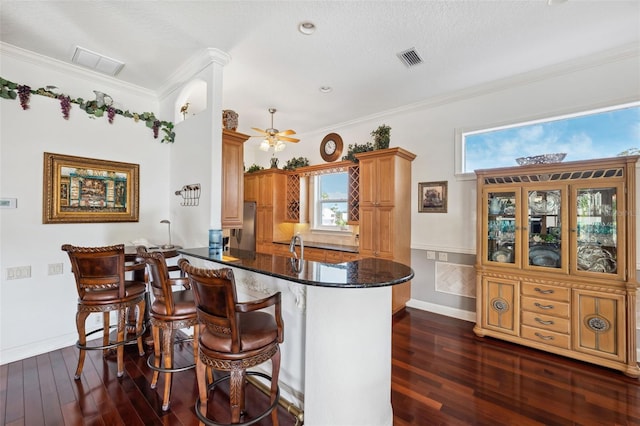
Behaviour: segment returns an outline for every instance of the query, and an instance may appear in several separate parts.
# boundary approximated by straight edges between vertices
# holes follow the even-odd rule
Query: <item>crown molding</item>
[[[108,76],[76,65],[55,59],[29,51],[7,43],[0,41],[0,56],[5,56],[10,57],[39,66],[44,66],[66,74],[72,74],[83,79],[92,81],[97,81],[110,86],[115,86],[131,93],[146,97],[157,98],[157,94],[153,91],[140,86],[128,83],[113,77]]]
[[[345,127],[382,119],[389,116],[424,109],[432,108],[496,92],[512,89],[539,81],[556,77],[629,59],[636,59],[640,65],[640,46],[636,43],[629,43],[616,48],[604,51],[591,55],[563,62],[535,70],[511,76],[442,95],[429,98],[425,100],[369,115],[313,131],[304,132],[310,134],[332,132],[337,128]],[[630,97],[629,102],[638,97]]]
[[[208,48],[190,58],[177,69],[158,90],[157,94],[160,99],[163,99],[182,86],[211,64],[216,64],[221,66],[225,66],[230,62],[231,56],[225,52],[216,48]]]

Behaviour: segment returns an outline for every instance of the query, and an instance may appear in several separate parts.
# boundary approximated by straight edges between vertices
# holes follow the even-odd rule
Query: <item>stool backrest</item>
[[[150,282],[153,294],[157,301],[165,305],[167,315],[174,315],[175,311],[174,301],[172,295],[173,290],[172,287],[173,283],[170,278],[166,260],[162,252],[148,252],[143,248],[138,248],[137,253],[140,259],[144,260],[147,264],[151,279]]]
[[[124,244],[100,247],[79,247],[68,244],[61,246],[62,251],[66,251],[70,259],[72,270],[74,274],[79,298],[83,300],[87,292],[91,292],[104,291],[118,289],[118,298],[123,298],[125,294],[125,261]]]
[[[178,264],[185,273],[190,282],[196,304],[199,323],[205,326],[210,333],[231,336],[231,351],[238,354],[241,349],[240,345],[239,318],[239,312],[236,308],[237,298],[234,274],[230,268],[212,269],[197,268],[193,266],[185,259],[180,259]]]

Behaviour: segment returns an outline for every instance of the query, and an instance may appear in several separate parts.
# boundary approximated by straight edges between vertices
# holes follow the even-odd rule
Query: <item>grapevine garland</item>
[[[0,77],[0,98],[9,99],[14,99],[19,98],[20,104],[23,110],[29,109],[29,101],[32,94],[58,99],[60,103],[61,111],[64,119],[68,120],[72,104],[76,104],[92,118],[104,116],[105,111],[107,114],[108,123],[112,124],[116,115],[120,115],[124,117],[131,118],[136,122],[141,120],[145,122],[146,126],[152,129],[154,138],[157,139],[159,135],[159,131],[162,130],[164,134],[161,142],[173,143],[175,139],[174,124],[171,122],[158,120],[153,113],[149,112],[138,113],[117,109],[110,105],[104,105],[98,106],[97,101],[86,101],[82,98],[72,98],[67,95],[54,93],[52,85],[32,91],[31,86],[17,84]]]

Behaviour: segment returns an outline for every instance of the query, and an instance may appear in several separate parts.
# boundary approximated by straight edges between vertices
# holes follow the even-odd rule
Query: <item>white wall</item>
[[[75,316],[77,294],[67,255],[59,249],[64,242],[76,245],[102,245],[124,243],[142,237],[161,243],[166,241],[166,226],[158,223],[169,215],[169,170],[171,146],[153,138],[153,132],[142,123],[117,115],[113,124],[109,124],[106,117],[92,119],[76,105],[72,106],[69,120],[63,120],[58,100],[32,95],[29,110],[22,110],[18,100],[0,100],[0,197],[17,198],[17,209],[0,209],[0,220],[0,360],[1,364],[72,344],[76,341]],[[135,223],[42,224],[43,152],[49,152],[140,164],[140,221]],[[107,79],[99,79],[65,65],[38,57],[26,56],[0,45],[2,56],[1,77],[17,83],[27,84],[34,88],[55,85],[72,98],[94,99],[93,89],[112,95],[116,107],[138,112],[158,112],[158,102],[154,95],[135,87],[117,85]],[[6,280],[6,268],[31,265],[31,279]],[[64,274],[48,276],[48,264],[63,263]]]

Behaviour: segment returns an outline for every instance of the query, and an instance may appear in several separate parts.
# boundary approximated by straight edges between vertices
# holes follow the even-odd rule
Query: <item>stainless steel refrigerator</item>
[[[252,251],[256,251],[256,231],[255,227],[256,221],[256,202],[244,202],[243,213],[243,227],[241,228],[230,230],[230,239],[229,243],[231,248]]]

